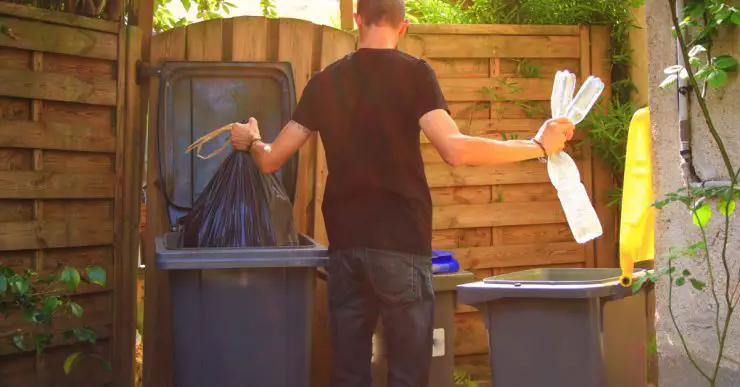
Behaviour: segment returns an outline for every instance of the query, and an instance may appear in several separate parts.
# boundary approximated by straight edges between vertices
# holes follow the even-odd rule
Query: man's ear
[[[405,19],[407,20],[402,21],[399,26],[398,29],[398,33],[399,37],[401,37],[405,35],[407,31],[409,23],[409,20]]]
[[[354,13],[353,15],[355,23],[356,23],[356,27],[359,29],[362,24],[362,18],[358,13]]]

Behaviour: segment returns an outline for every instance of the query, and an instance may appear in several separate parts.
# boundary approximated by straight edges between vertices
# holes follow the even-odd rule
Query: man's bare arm
[[[249,144],[256,135],[253,133],[259,133],[256,120],[250,120],[249,124],[244,125],[246,130],[232,130],[232,145],[238,150],[244,151],[249,150],[256,163],[262,173],[273,173],[279,170],[285,163],[289,159],[307,142],[312,133],[309,129],[294,121],[288,122],[283,128],[273,143],[268,144],[260,140],[254,141],[249,149]]]
[[[445,110],[439,109],[428,112],[420,120],[420,125],[425,135],[447,163],[454,166],[475,166],[501,164],[538,158],[562,149],[566,140],[572,136],[572,123],[560,120],[551,120],[546,122],[538,134],[538,141],[543,145],[547,152],[534,140],[517,140],[501,141],[465,135],[461,133],[456,123]]]

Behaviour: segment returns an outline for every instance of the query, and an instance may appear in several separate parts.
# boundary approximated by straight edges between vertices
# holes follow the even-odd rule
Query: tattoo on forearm
[[[311,132],[310,129],[309,129],[302,125],[297,122],[291,120],[291,123],[297,126],[298,128],[307,133],[309,133]]]

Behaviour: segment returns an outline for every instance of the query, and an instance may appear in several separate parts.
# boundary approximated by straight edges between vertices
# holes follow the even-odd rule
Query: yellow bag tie
[[[228,124],[209,133],[201,137],[189,146],[186,149],[185,153],[189,153],[196,149],[197,149],[197,156],[202,159],[207,160],[220,153],[230,145],[228,140],[224,145],[205,156],[201,154],[203,145],[204,145],[211,140],[219,136],[225,132],[230,132],[233,124]],[[228,138],[226,139],[230,138],[230,134]]]

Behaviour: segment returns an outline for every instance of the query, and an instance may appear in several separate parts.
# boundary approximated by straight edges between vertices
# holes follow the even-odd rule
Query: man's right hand
[[[540,128],[534,139],[539,141],[545,149],[547,156],[557,152],[562,151],[565,147],[565,143],[572,138],[575,130],[575,125],[567,118],[548,119]]]

